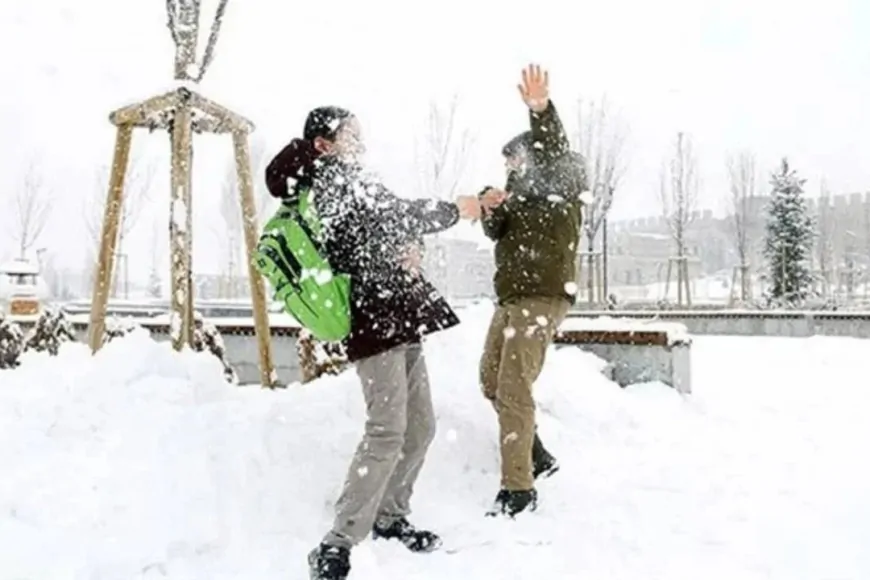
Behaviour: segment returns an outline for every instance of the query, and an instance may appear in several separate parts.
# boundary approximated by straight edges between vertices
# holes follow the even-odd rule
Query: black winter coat
[[[459,214],[455,204],[437,201],[401,199],[387,189],[379,179],[366,173],[360,165],[331,157],[321,157],[303,169],[298,167],[299,156],[292,144],[274,160],[267,173],[267,182],[271,180],[270,190],[287,203],[296,203],[300,187],[309,187],[321,226],[321,244],[333,270],[351,276],[351,333],[342,343],[349,361],[353,362],[379,354],[398,346],[420,342],[424,336],[457,325],[459,319],[446,301],[423,275],[408,272],[401,263],[410,245],[422,243],[422,236],[445,230],[458,222]],[[290,174],[299,177],[294,187],[286,187],[286,177],[279,179],[278,174],[286,175],[286,163],[291,167]],[[281,161],[281,155],[297,158]]]

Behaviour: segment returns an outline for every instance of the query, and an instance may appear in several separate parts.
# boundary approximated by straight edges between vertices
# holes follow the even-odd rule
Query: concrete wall
[[[643,320],[657,320],[683,323],[691,335],[777,336],[790,337],[805,337],[817,335],[842,336],[861,338],[870,338],[870,313],[858,312],[798,312],[728,311],[699,312],[695,311],[626,312],[612,311],[576,311],[569,316],[580,318],[606,316],[617,318],[627,318]]]
[[[692,389],[691,378],[690,344],[679,344],[668,347],[660,346],[592,343],[576,345],[557,345],[557,348],[581,348],[609,362],[607,376],[621,386],[645,382],[660,381],[676,389],[682,394],[690,394]]]
[[[224,333],[222,336],[230,365],[234,368],[241,384],[260,384],[260,379],[257,346],[257,342],[253,334],[244,334]],[[286,385],[299,381],[301,376],[298,354],[296,347],[296,337],[284,334],[272,337],[272,346],[273,360],[280,383]],[[149,328],[152,337],[159,341],[169,341],[168,333],[158,327]],[[87,343],[87,330],[86,326],[74,325],[77,340]]]
[[[705,312],[679,311],[647,312],[571,312],[571,317],[594,317],[603,316],[644,320],[657,320],[683,323],[692,335],[780,336],[789,337],[806,337],[816,335],[842,336],[870,338],[870,313],[727,311]],[[690,344],[672,347],[596,344],[564,345],[561,348],[582,348],[610,362],[613,379],[621,385],[658,379],[686,393],[691,392]],[[211,320],[222,332],[230,363],[236,370],[242,383],[259,383],[257,343],[250,331],[238,332],[239,324],[232,324],[233,332],[225,332],[219,318]],[[279,379],[282,384],[290,384],[299,380],[300,372],[295,337],[290,333],[276,333],[272,339],[273,354]],[[156,340],[169,340],[166,332],[156,325],[151,331]],[[80,340],[86,341],[86,325],[74,324]]]

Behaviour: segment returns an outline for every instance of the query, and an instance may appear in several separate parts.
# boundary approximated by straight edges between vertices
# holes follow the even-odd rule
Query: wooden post
[[[185,306],[185,312],[188,321],[187,328],[187,340],[189,345],[194,345],[195,327],[194,305],[196,294],[196,288],[193,282],[193,248],[192,244],[193,238],[192,172],[193,160],[193,148],[190,122],[188,125],[187,137],[188,147],[187,158],[188,167],[186,172],[187,182],[185,205],[187,209],[186,216],[186,244],[187,248],[185,253],[186,265],[186,280],[187,292]],[[193,121],[189,115],[187,121]]]
[[[685,287],[686,306],[691,307],[692,303],[691,297],[690,282],[688,262],[688,258],[684,256],[682,259],[681,268],[683,272],[683,278]]]
[[[191,116],[190,110],[185,103],[178,103],[170,130],[172,151],[171,174],[170,239],[171,257],[171,298],[170,331],[173,348],[178,351],[186,344],[190,347],[193,331],[189,308],[191,289],[188,284],[190,278],[188,274],[190,265],[188,239],[189,207],[186,202],[190,200],[190,162]]]
[[[123,201],[123,189],[132,138],[133,126],[129,124],[123,124],[118,126],[109,186],[104,214],[99,256],[94,282],[89,329],[89,345],[93,354],[102,346],[105,327],[105,319],[113,272],[121,209]]]
[[[259,233],[251,172],[250,152],[247,133],[241,130],[234,130],[233,135],[234,154],[237,170],[246,247],[247,262],[253,307],[253,314],[258,345],[262,387],[274,388],[278,382],[273,369],[271,347],[271,336],[267,311],[265,285],[264,281],[254,264],[253,257],[257,246]]]

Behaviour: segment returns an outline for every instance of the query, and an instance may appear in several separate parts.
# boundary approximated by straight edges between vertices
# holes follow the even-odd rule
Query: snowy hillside
[[[497,486],[496,418],[478,393],[476,366],[488,311],[467,311],[465,324],[430,343],[430,367],[440,428],[415,496],[415,520],[444,534],[445,549],[429,555],[412,555],[396,544],[365,542],[354,554],[352,580],[547,579],[856,579],[870,577],[866,540],[870,535],[870,475],[855,468],[866,458],[868,394],[862,378],[867,376],[866,342],[849,339],[696,338],[694,395],[686,401],[660,384],[639,385],[623,391],[599,375],[600,360],[572,349],[553,351],[538,387],[541,434],[563,463],[562,471],[539,486],[542,502],[538,512],[507,523],[484,518]],[[208,355],[179,355],[141,334],[112,342],[92,360],[82,345],[67,345],[58,357],[30,356],[17,371],[0,371],[0,546],[0,576],[5,579],[112,580],[147,578],[196,580],[305,579],[305,555],[326,531],[347,464],[362,429],[363,401],[353,373],[274,393],[226,386],[218,362]]]

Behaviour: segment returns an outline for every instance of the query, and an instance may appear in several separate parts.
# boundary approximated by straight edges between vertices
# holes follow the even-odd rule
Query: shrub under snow
[[[297,348],[302,380],[305,383],[325,375],[338,375],[347,367],[347,360],[340,343],[325,343],[315,340],[308,330],[302,329],[297,342]]]
[[[56,356],[62,343],[76,340],[72,327],[63,310],[49,307],[42,312],[33,328],[28,334],[24,344],[24,351],[48,352],[51,356]]]
[[[24,347],[24,335],[19,325],[13,321],[9,320],[0,312],[0,369],[6,369],[18,367],[19,359]]]
[[[133,320],[128,318],[122,319],[112,317],[106,319],[103,343],[104,345],[116,338],[124,337],[141,326]]]
[[[193,342],[192,349],[198,352],[208,352],[212,354],[220,360],[224,368],[224,376],[227,381],[232,384],[238,384],[238,377],[228,360],[224,343],[219,331],[214,325],[204,319],[199,312],[195,313]]]

